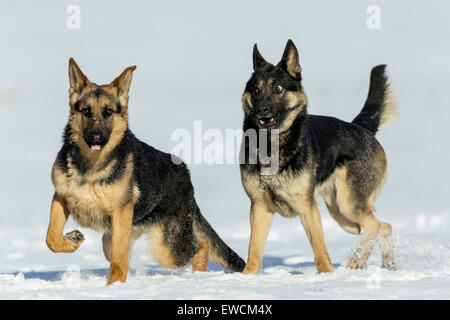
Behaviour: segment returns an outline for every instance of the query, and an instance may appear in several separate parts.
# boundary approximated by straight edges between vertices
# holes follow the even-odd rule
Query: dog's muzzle
[[[86,143],[87,143],[91,150],[96,151],[100,150],[107,144],[108,140],[109,139],[107,134],[101,131],[92,131],[87,134],[85,138]]]
[[[274,126],[278,124],[278,117],[273,114],[271,109],[269,106],[265,105],[261,105],[256,108],[256,116],[258,124],[264,128],[268,128]]]

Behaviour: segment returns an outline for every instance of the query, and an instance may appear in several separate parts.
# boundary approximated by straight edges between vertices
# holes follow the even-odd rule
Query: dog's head
[[[301,111],[306,110],[307,99],[301,83],[301,70],[298,52],[292,40],[288,40],[281,61],[275,66],[265,61],[259,52],[256,44],[254,45],[253,56],[253,66],[254,72],[246,85],[242,100],[244,110],[247,120],[253,122],[257,128],[274,129],[278,129],[282,132],[287,131]]]
[[[128,127],[128,94],[135,66],[126,68],[120,76],[107,85],[98,85],[92,82],[83,74],[72,57],[69,61],[69,75],[70,87],[69,91],[71,108],[69,122],[71,136],[71,140],[76,143],[84,154],[90,156],[101,153],[105,150],[112,150],[121,140]]]

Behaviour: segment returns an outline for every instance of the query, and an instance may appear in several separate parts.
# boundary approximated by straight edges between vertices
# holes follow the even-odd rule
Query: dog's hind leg
[[[347,232],[353,234],[360,234],[361,230],[360,226],[358,224],[351,221],[344,216],[340,211],[336,202],[336,200],[335,195],[331,196],[332,195],[325,197],[325,202],[330,213],[330,214],[337,223]]]
[[[382,267],[389,269],[395,269],[393,258],[393,246],[391,237],[392,227],[387,223],[376,220],[379,222],[379,229],[375,240],[379,241],[381,245],[382,255]],[[340,212],[336,202],[330,201],[327,198],[326,203],[327,207],[331,215],[345,231],[354,234],[360,234],[361,230],[361,226],[358,224],[349,220]],[[349,263],[349,267],[354,268],[360,268],[366,263],[361,260],[357,263],[356,252]],[[374,239],[365,247],[366,253],[370,254]],[[357,254],[360,254],[364,249],[360,248]],[[366,224],[365,223],[366,230],[371,227]],[[364,241],[367,241],[368,231]],[[369,257],[367,256],[365,260]]]
[[[362,215],[357,220],[364,233],[364,237],[361,244],[350,259],[347,266],[353,269],[362,268],[369,257],[374,245],[375,241],[379,242],[381,246],[382,256],[382,267],[392,270],[395,269],[393,249],[392,239],[391,236],[392,230],[391,226],[387,223],[377,220],[371,212]]]
[[[363,232],[364,237],[360,245],[349,261],[347,266],[354,269],[363,267],[367,261],[373,248],[374,242],[378,240],[381,244],[383,263],[383,267],[394,269],[393,254],[393,247],[391,237],[391,226],[384,222],[379,221],[373,214],[375,210],[373,203],[384,182],[386,174],[386,164],[384,153],[380,147],[376,149],[371,163],[360,161],[349,163],[339,176],[336,177],[336,201],[339,211],[350,221],[358,225]]]
[[[200,240],[199,245],[200,247],[192,259],[192,271],[195,272],[197,271],[206,272],[208,271],[209,253],[209,247],[208,243],[201,241]]]
[[[363,268],[368,259],[375,243],[376,240],[381,244],[382,259],[382,267],[388,269],[393,270],[397,269],[394,262],[394,248],[392,240],[392,227],[388,223],[377,220],[372,213],[368,213],[362,218],[358,219],[358,221],[364,234],[363,240],[358,248],[349,261],[347,265],[351,269]]]
[[[194,234],[192,223],[188,220],[189,214],[176,217],[168,216],[155,223],[146,227],[146,232],[150,251],[154,259],[162,266],[166,268],[173,269],[181,268],[191,263],[194,256],[196,263],[201,265],[205,263],[207,268],[208,251],[208,247],[200,244]],[[194,271],[197,267],[193,266]]]
[[[149,244],[149,250],[152,256],[162,267],[171,269],[175,269],[179,267],[175,262],[175,260],[168,242],[165,239],[165,232],[163,224],[157,224],[147,228],[146,234]]]
[[[374,208],[370,201],[370,196],[368,196],[362,192],[363,189],[351,180],[356,178],[353,171],[350,169],[344,169],[336,177],[336,202],[339,212],[349,221],[359,226],[363,234],[363,238],[360,245],[350,259],[347,265],[348,267],[353,269],[362,268],[367,261],[373,248],[374,242],[380,227],[380,223],[373,215]]]
[[[363,231],[363,239],[360,245],[350,259],[347,265],[348,267],[353,269],[362,268],[366,263],[370,255],[374,245],[374,242],[380,227],[380,222],[375,218],[371,212],[367,212],[369,213],[364,214],[358,218],[358,223],[361,227]]]
[[[380,222],[380,230],[377,237],[381,244],[382,258],[382,267],[391,270],[395,270],[396,268],[394,261],[394,248],[392,240],[392,229],[391,225],[385,222]]]

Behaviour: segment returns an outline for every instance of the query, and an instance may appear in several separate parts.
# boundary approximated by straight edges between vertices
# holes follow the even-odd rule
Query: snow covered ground
[[[192,273],[189,267],[176,271],[162,270],[146,253],[146,244],[144,239],[137,242],[132,257],[130,274],[126,283],[106,287],[108,265],[101,252],[101,240],[98,234],[84,230],[87,239],[75,254],[54,254],[47,249],[44,242],[45,228],[36,228],[25,236],[21,229],[1,228],[0,267],[0,299],[448,299],[450,295],[450,251],[447,221],[436,215],[432,221],[418,216],[413,224],[401,220],[393,222],[398,271],[390,271],[380,268],[380,251],[375,249],[367,267],[361,270],[350,270],[345,268],[345,262],[359,237],[347,236],[328,216],[324,220],[324,227],[331,257],[335,267],[335,273],[320,274],[316,272],[310,247],[299,225],[297,227],[276,218],[269,238],[263,264],[263,271],[259,276],[230,273],[212,262],[208,273]],[[248,234],[247,226],[241,225],[225,239],[245,258]]]
[[[447,1],[420,2],[377,0],[381,13],[381,30],[369,30],[366,25],[368,7],[373,1],[320,2],[304,1],[146,1],[63,1],[1,0],[0,6],[0,151],[0,299],[352,299],[450,299],[450,186],[449,181],[450,145],[448,93],[450,86],[450,47],[448,39],[450,5]],[[210,272],[192,274],[188,268],[174,272],[162,269],[147,255],[145,239],[137,241],[132,257],[131,270],[127,283],[105,287],[108,267],[101,248],[101,235],[81,228],[87,239],[75,254],[54,254],[45,246],[45,236],[53,190],[50,179],[51,166],[61,145],[61,134],[68,117],[68,91],[67,64],[69,57],[74,57],[89,78],[96,83],[108,83],[127,66],[137,65],[130,91],[130,127],[139,138],[168,153],[176,145],[170,138],[173,131],[182,127],[192,131],[194,121],[201,120],[205,129],[240,129],[242,122],[240,97],[252,70],[251,51],[255,41],[266,60],[277,63],[289,37],[299,48],[303,79],[311,113],[329,115],[349,121],[360,111],[367,93],[370,68],[385,62],[399,107],[399,123],[381,129],[377,135],[387,154],[389,170],[387,183],[377,202],[376,217],[393,224],[397,271],[380,270],[380,251],[376,249],[364,270],[352,271],[344,267],[359,238],[340,229],[321,204],[321,210],[327,246],[336,271],[330,274],[317,274],[313,262],[312,251],[299,221],[275,217],[266,247],[262,275],[252,276],[229,273],[211,263]],[[250,231],[248,214],[249,201],[241,185],[238,165],[198,165],[189,165],[198,203],[206,218],[228,244],[246,260]],[[81,8],[81,30],[67,30],[67,7],[75,2]],[[71,219],[65,231],[78,228]]]

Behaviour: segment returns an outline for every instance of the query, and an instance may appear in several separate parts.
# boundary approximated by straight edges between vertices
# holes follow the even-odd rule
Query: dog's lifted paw
[[[80,243],[84,241],[85,239],[83,234],[78,230],[74,230],[70,232],[69,232],[64,235],[64,238],[68,239],[75,243]]]

